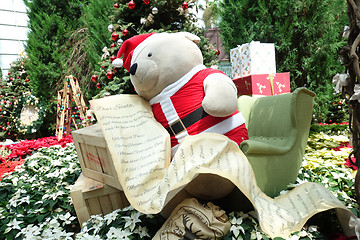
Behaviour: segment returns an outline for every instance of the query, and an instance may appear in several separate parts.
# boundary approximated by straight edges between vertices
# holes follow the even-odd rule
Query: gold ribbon
[[[274,78],[273,74],[269,74],[269,79],[271,87],[271,92],[273,96],[274,94],[274,86],[273,82]]]

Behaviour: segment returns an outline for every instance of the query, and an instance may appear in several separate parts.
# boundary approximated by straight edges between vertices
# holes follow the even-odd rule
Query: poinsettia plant
[[[151,239],[161,226],[164,220],[155,215],[146,215],[138,212],[131,207],[117,210],[105,216],[93,216],[80,228],[70,196],[69,190],[76,180],[80,172],[77,156],[73,143],[64,148],[57,146],[42,148],[26,158],[22,167],[7,175],[0,182],[0,239]],[[316,182],[325,186],[352,211],[358,216],[357,204],[353,187],[355,170],[345,165],[351,148],[348,144],[349,140],[346,133],[333,135],[321,133],[312,134],[309,139],[303,163],[296,183],[289,186],[289,190],[304,182]],[[352,239],[342,236],[338,221],[333,211],[326,211],[311,218],[301,231],[292,234],[287,239],[291,240],[304,239]],[[231,227],[224,239],[270,239],[260,228],[254,212],[232,212],[228,214]],[[283,238],[275,238],[279,240]]]

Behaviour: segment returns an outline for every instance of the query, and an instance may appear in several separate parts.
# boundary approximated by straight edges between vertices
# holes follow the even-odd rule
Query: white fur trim
[[[113,60],[112,64],[114,64],[112,65],[118,68],[122,67],[123,65],[123,60],[120,58],[115,58],[117,59]]]
[[[151,105],[157,103],[161,102],[163,100],[168,98],[172,96],[182,87],[198,72],[207,68],[203,65],[197,65],[195,67],[182,77],[180,79],[164,88],[159,94],[154,97],[149,101]]]
[[[241,112],[238,112],[238,113],[228,118],[209,128],[203,131],[204,132],[209,132],[223,134],[229,132],[229,129],[234,129],[239,126],[245,123],[245,120]]]

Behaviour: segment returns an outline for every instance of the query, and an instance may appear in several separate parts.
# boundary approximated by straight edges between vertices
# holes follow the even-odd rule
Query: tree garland
[[[24,134],[31,134],[36,132],[40,128],[43,123],[43,120],[46,114],[46,110],[35,96],[33,96],[30,92],[26,92],[15,101],[14,105],[14,109],[13,113],[11,117],[14,122],[19,133]]]

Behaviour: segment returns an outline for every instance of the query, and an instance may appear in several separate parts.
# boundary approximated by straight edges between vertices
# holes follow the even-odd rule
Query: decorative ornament
[[[127,36],[129,33],[130,32],[126,29],[125,28],[122,32],[123,36]]]
[[[117,3],[115,3],[114,6],[114,8],[119,8],[119,4]]]
[[[102,50],[104,53],[101,58],[102,60],[108,58],[106,57],[110,56],[110,54],[107,47],[104,47]]]
[[[119,34],[113,33],[112,36],[111,36],[113,41],[117,41],[119,38]]]
[[[214,50],[216,55],[219,55],[220,54],[220,50],[216,49]]]
[[[112,62],[117,58],[115,56],[111,56],[110,59],[111,63]]]
[[[94,76],[93,74],[91,78],[92,80],[92,81],[96,82],[98,78],[98,76],[94,74]]]
[[[130,9],[134,9],[136,5],[134,1],[132,0],[128,3],[129,10]]]
[[[140,20],[140,24],[144,25],[146,23],[146,19],[145,18],[141,18]]]
[[[102,87],[102,85],[99,81],[99,83],[97,83],[96,87],[99,89],[103,88]]]
[[[113,73],[115,72],[110,71],[108,72],[107,73],[107,78],[110,80],[112,80],[115,74]]]
[[[158,9],[159,8],[155,7],[153,8],[152,9],[152,14],[157,14],[158,13]]]
[[[144,2],[146,5],[150,4],[150,0],[144,0]]]
[[[188,9],[188,3],[187,2],[183,2],[182,7],[184,10]]]
[[[111,48],[115,47],[115,44],[113,42],[110,46]]]
[[[16,127],[20,133],[25,134],[30,134],[36,132],[40,128],[43,123],[43,119],[45,115],[45,109],[41,105],[36,97],[27,92],[21,96],[18,101],[14,104],[13,117]]]
[[[28,78],[27,77],[25,81],[28,82],[31,80]]]
[[[117,42],[119,46],[120,45],[124,42],[123,41],[120,37]]]
[[[108,27],[108,31],[111,32],[113,32],[114,28],[114,27],[111,23]]]

